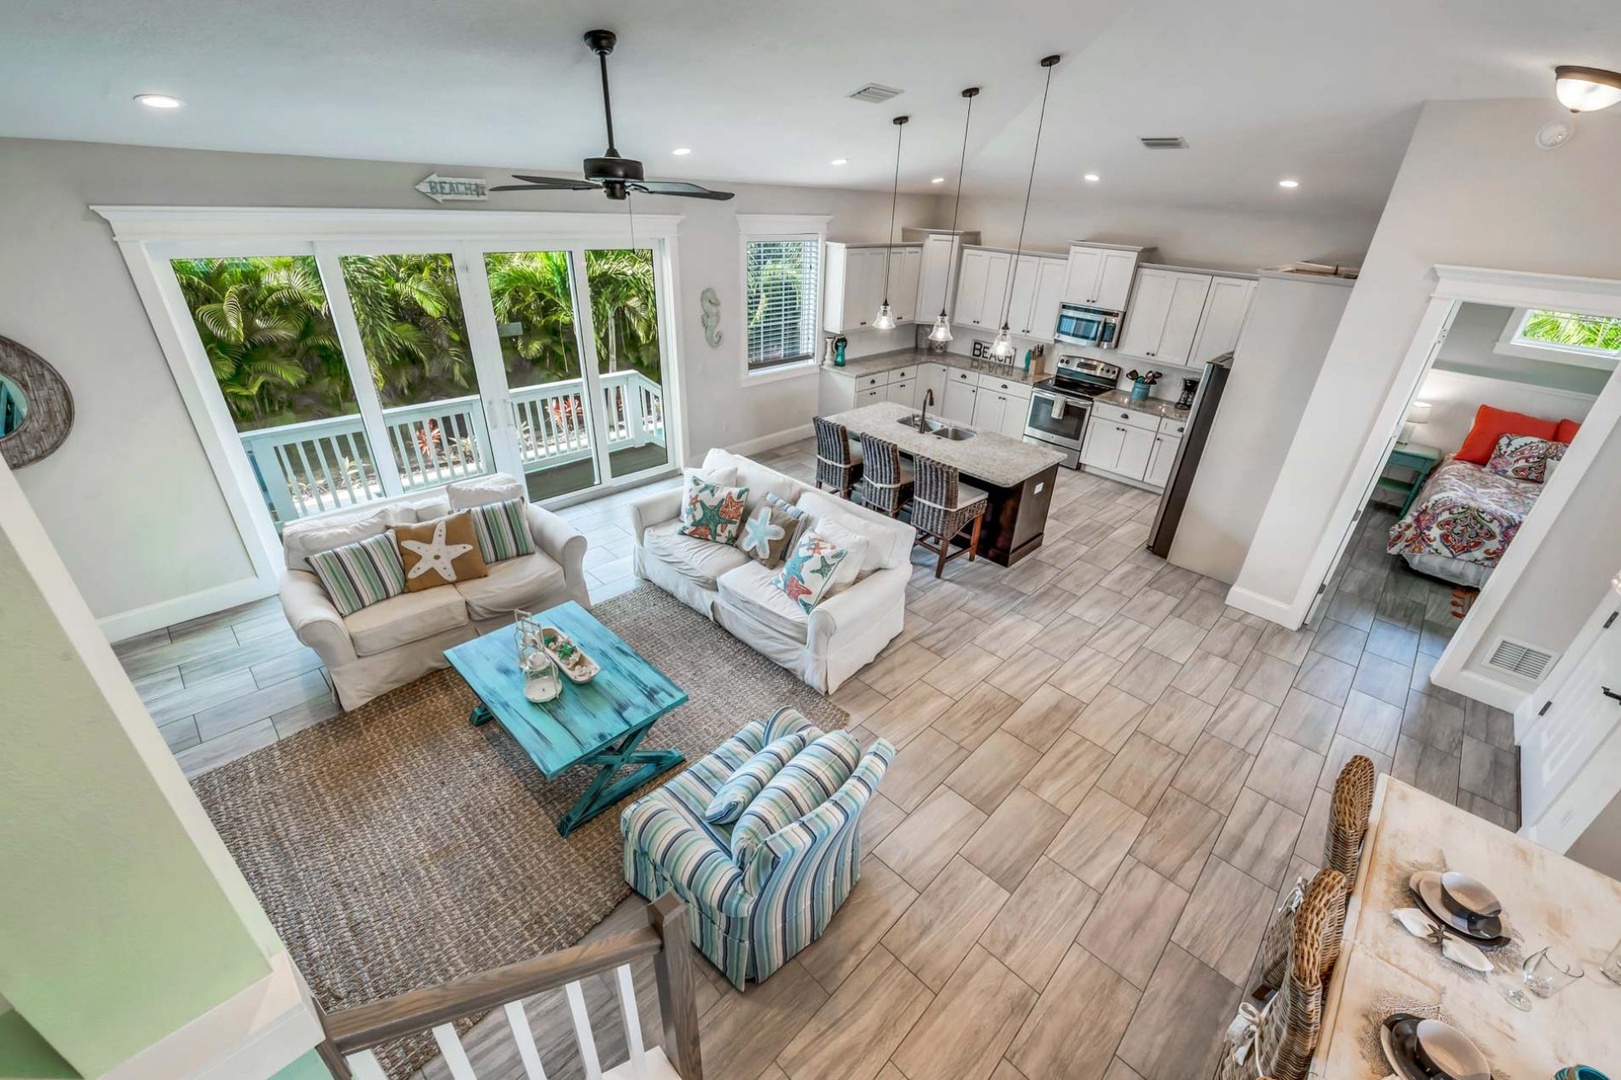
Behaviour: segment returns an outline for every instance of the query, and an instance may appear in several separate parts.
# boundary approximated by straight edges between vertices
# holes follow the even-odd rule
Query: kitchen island
[[[925,457],[959,469],[963,482],[988,492],[989,504],[981,534],[980,555],[1001,566],[1011,566],[1036,551],[1043,541],[1045,525],[1062,454],[990,431],[974,432],[973,437],[956,441],[919,431],[901,422],[919,410],[897,402],[881,402],[828,416],[828,420],[843,425],[853,438],[863,433],[895,443],[906,458]]]

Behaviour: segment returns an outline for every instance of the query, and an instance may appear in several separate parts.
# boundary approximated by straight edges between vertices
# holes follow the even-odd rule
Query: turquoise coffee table
[[[686,693],[572,600],[534,616],[536,621],[559,628],[600,665],[601,671],[591,682],[579,686],[565,679],[560,697],[540,706],[525,699],[513,626],[505,627],[445,651],[445,655],[482,702],[469,715],[475,727],[495,719],[551,781],[574,765],[598,765],[601,769],[577,802],[559,819],[557,828],[564,837],[648,781],[682,763],[683,755],[677,750],[640,751],[635,748],[660,718],[689,700]],[[614,775],[627,766],[634,771],[616,780]]]

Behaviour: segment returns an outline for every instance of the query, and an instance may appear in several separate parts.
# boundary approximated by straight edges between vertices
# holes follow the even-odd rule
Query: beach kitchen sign
[[[416,190],[441,204],[447,201],[485,201],[489,198],[487,182],[481,178],[445,177],[434,173],[424,179],[415,186]]]

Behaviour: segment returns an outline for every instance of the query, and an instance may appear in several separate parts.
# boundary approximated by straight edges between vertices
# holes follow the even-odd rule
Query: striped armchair
[[[741,992],[747,979],[762,981],[822,934],[860,876],[859,822],[896,751],[881,738],[863,753],[852,775],[830,798],[766,839],[741,868],[731,856],[731,827],[709,824],[703,817],[705,808],[733,771],[775,739],[800,731],[811,741],[823,734],[798,711],[785,707],[767,719],[755,720],[666,785],[626,807],[621,816],[625,880],[641,895],[652,898],[672,889],[690,906],[693,942]]]

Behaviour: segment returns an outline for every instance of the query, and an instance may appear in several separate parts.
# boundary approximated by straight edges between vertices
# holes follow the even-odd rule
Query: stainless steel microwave
[[[1123,313],[1068,303],[1063,303],[1060,308],[1055,334],[1056,341],[1104,349],[1114,348],[1117,344]]]

